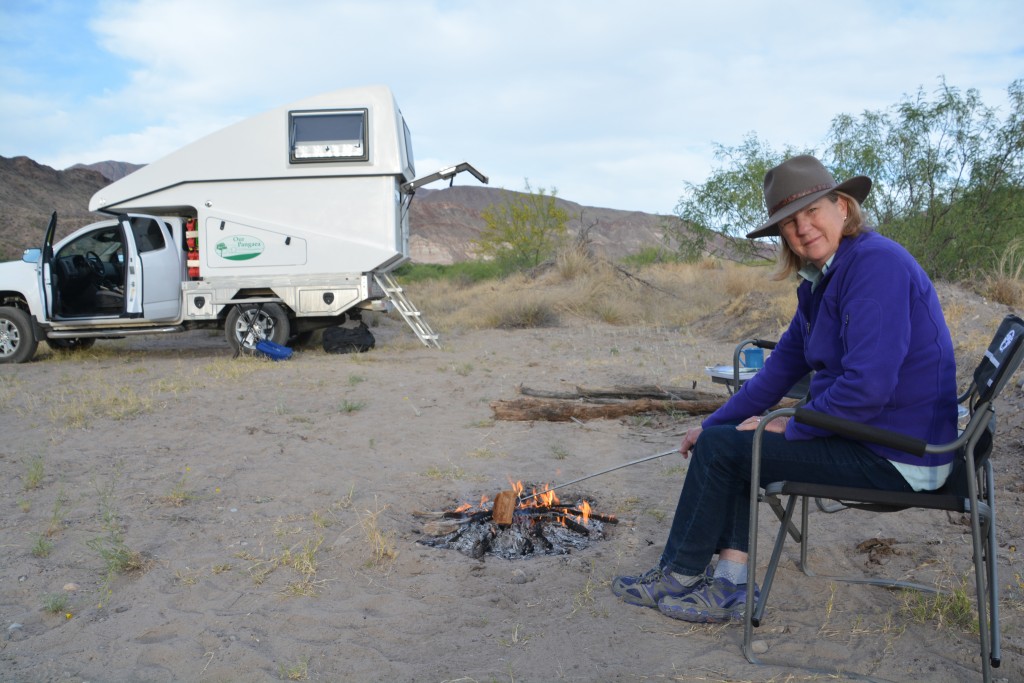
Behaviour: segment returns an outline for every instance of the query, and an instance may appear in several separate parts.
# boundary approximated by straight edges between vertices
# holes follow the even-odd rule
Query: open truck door
[[[46,321],[54,318],[54,309],[58,295],[55,281],[52,276],[54,251],[53,244],[57,223],[57,212],[53,211],[48,226],[44,235],[44,240],[41,252],[39,274],[39,291],[43,293]]]

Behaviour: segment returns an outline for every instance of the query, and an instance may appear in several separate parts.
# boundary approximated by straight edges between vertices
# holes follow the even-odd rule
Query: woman
[[[763,367],[727,403],[684,436],[680,451],[693,456],[659,566],[641,575],[616,577],[611,590],[628,603],[656,608],[671,617],[693,622],[719,622],[742,618],[747,592],[746,559],[749,519],[749,480],[753,434],[762,413],[775,405],[798,380],[813,370],[807,406],[814,410],[903,433],[933,443],[955,439],[957,412],[953,345],[932,283],[910,254],[897,243],[865,228],[860,205],[871,189],[871,179],[860,175],[838,185],[820,161],[806,154],[789,159],[765,174],[764,191],[769,220],[746,237],[781,236],[777,278],[799,273],[797,312]],[[762,448],[761,484],[789,479],[900,491],[938,489],[951,471],[953,454],[915,456],[873,444],[854,441],[784,418],[767,425]]]

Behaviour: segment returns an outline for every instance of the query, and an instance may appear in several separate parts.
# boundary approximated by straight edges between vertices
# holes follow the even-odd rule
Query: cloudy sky
[[[714,145],[736,146],[751,132],[773,147],[820,147],[834,115],[883,109],[922,89],[933,93],[942,79],[960,89],[976,88],[988,106],[1005,107],[1007,85],[1024,75],[1024,3],[1017,0],[875,0],[841,3],[816,1],[532,0],[110,0],[0,0],[0,156],[26,156],[55,168],[107,160],[148,163],[209,132],[262,111],[323,92],[369,84],[390,85],[412,130],[418,171],[422,175],[465,159],[490,176],[492,185],[521,190],[525,181],[586,205],[671,214],[685,182],[702,183],[715,166]]]

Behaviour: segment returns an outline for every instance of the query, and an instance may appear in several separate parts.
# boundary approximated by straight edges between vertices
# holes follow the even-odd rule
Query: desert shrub
[[[523,192],[511,192],[506,194],[504,203],[491,205],[481,212],[485,225],[478,238],[473,242],[478,254],[492,260],[499,265],[503,272],[510,273],[534,267],[549,259],[565,244],[569,214],[556,203],[557,190],[553,188],[549,191],[543,188],[534,191],[527,180]]]
[[[554,307],[542,297],[526,297],[518,298],[496,302],[490,314],[483,319],[487,327],[491,327],[503,329],[514,329],[548,327],[556,326],[558,322],[558,316]]]
[[[1024,239],[1016,239],[1009,244],[996,263],[992,271],[981,278],[982,288],[982,294],[999,303],[1010,306],[1018,306],[1024,303]]]
[[[638,252],[626,256],[621,259],[623,265],[636,268],[641,268],[655,264],[676,262],[680,260],[678,253],[661,246],[650,246],[642,249]]]
[[[555,257],[555,269],[563,280],[573,280],[585,276],[602,267],[607,268],[606,264],[595,259],[584,246],[576,244],[559,250]]]

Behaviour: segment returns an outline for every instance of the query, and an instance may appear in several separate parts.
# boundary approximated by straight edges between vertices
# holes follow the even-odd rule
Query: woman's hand
[[[702,432],[702,427],[695,427],[687,431],[683,439],[680,449],[679,449],[685,459],[687,458],[698,438]]]
[[[780,433],[784,433],[789,418],[785,417],[780,417],[772,420],[765,427],[765,431]],[[760,416],[755,416],[746,419],[737,426],[737,430],[744,431],[751,431],[756,429],[762,420]]]

